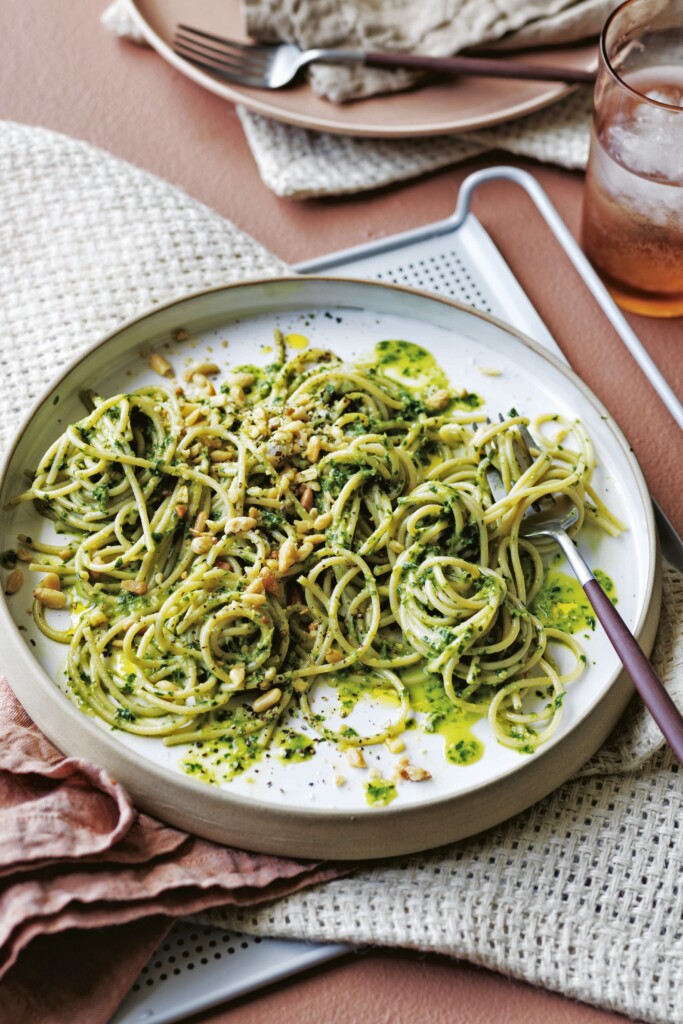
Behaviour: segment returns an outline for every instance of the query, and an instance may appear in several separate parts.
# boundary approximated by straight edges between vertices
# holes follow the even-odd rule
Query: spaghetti
[[[574,637],[543,625],[530,609],[543,580],[544,565],[537,548],[520,536],[520,523],[529,504],[546,494],[565,492],[580,510],[576,531],[588,519],[611,534],[622,528],[590,488],[596,458],[582,425],[552,415],[535,422],[539,453],[528,466],[520,456],[518,426],[529,421],[512,411],[501,423],[487,424],[475,396],[458,397],[447,387],[426,388],[419,397],[385,374],[382,362],[348,365],[327,350],[311,349],[288,360],[279,333],[276,358],[268,368],[244,367],[228,375],[218,394],[207,381],[192,395],[164,383],[105,399],[94,397],[90,415],[67,428],[42,458],[31,487],[14,501],[31,500],[72,539],[63,547],[34,542],[33,570],[57,574],[70,601],[71,625],[64,629],[49,622],[41,600],[34,601],[35,622],[47,636],[68,646],[68,684],[83,707],[119,729],[177,744],[248,736],[264,748],[285,709],[296,704],[318,734],[345,747],[382,742],[403,732],[410,709],[410,682],[417,669],[440,681],[453,706],[488,718],[499,742],[528,752],[546,741],[559,724],[566,685],[580,674],[585,660]],[[371,736],[331,726],[313,709],[312,690],[343,680],[387,687],[397,696],[394,718]],[[509,495],[494,503],[485,477],[490,460],[499,468]],[[572,669],[561,673],[549,650],[558,641],[574,655]]]

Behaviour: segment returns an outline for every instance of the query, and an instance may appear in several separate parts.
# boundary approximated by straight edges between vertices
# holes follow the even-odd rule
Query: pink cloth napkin
[[[342,868],[240,851],[191,836],[134,810],[124,789],[103,770],[78,759],[65,757],[32,723],[5,680],[0,679],[0,1024],[70,1024],[75,1021],[97,1024],[108,1020],[174,918],[227,904],[252,905],[340,875]]]

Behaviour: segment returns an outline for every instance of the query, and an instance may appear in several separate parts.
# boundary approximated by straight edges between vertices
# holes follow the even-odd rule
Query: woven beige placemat
[[[394,944],[467,958],[551,989],[661,1024],[682,1022],[683,950],[683,774],[672,760],[647,712],[634,700],[612,739],[576,777],[529,811],[480,836],[434,852],[377,865],[319,889],[288,898],[261,911],[222,914],[225,924],[258,934],[365,943]],[[94,148],[47,130],[0,122],[0,368],[0,443],[6,444],[27,407],[72,358],[118,324],[152,306],[191,291],[245,277],[280,273],[285,265],[228,222],[171,186]],[[679,705],[683,705],[683,578],[667,569],[663,613],[655,649],[655,665]]]
[[[388,139],[356,138],[303,129],[272,120],[238,107],[247,140],[264,183],[278,196],[298,199],[355,193],[382,187],[440,169],[494,149],[573,169],[585,168],[588,153],[592,99],[592,87],[581,87],[565,99],[539,112],[494,128],[463,134],[411,139]],[[102,16],[105,26],[120,37],[140,44],[144,41],[127,11],[127,0],[115,0]],[[594,20],[599,6],[600,15],[610,0],[585,0],[577,6]],[[562,11],[562,18],[576,18],[574,6]],[[541,31],[534,21],[524,31]],[[282,14],[291,15],[291,4]]]

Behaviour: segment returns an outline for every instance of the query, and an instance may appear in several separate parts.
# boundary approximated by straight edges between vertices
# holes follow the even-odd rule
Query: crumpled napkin
[[[364,0],[360,2],[333,0],[242,0],[246,31],[250,36],[270,42],[284,41],[293,42],[304,48],[319,47],[346,47],[373,50],[416,52],[432,56],[448,55],[475,46],[499,44],[505,49],[564,44],[598,35],[607,16],[620,0],[446,0]],[[355,65],[341,66],[314,64],[308,70],[310,85],[318,95],[335,102],[359,99],[379,93],[398,91],[413,85],[420,76],[403,70],[387,71]]]
[[[342,869],[237,850],[188,835],[135,810],[122,786],[104,770],[76,758],[65,757],[31,722],[5,680],[0,681],[0,1024],[17,1024],[21,1021],[107,1020],[174,918],[218,906],[255,904],[340,875]],[[92,972],[92,959],[100,948],[108,950],[121,985],[97,984],[98,972]],[[87,950],[88,971],[81,970],[83,960],[64,958],[63,934],[70,931],[69,944]],[[112,944],[117,945],[112,926],[133,923],[136,928],[120,929],[127,938],[118,957],[111,955]],[[48,968],[52,984],[35,984],[42,964],[60,963],[59,974]],[[87,1017],[76,1013],[79,996],[87,996]],[[74,935],[73,929],[87,931],[91,938]],[[71,1007],[69,1018],[55,1008]]]

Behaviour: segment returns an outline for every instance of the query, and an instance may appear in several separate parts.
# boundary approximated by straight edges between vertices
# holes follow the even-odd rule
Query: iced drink
[[[658,40],[651,36],[647,49],[650,59],[658,58],[657,67],[632,67],[643,58],[645,47],[626,50],[629,66],[619,71],[620,84],[614,73],[602,85],[599,76],[584,199],[583,242],[586,252],[615,299],[626,309],[655,316],[683,316],[683,32],[668,31]],[[682,58],[680,62],[665,63],[664,51]]]

